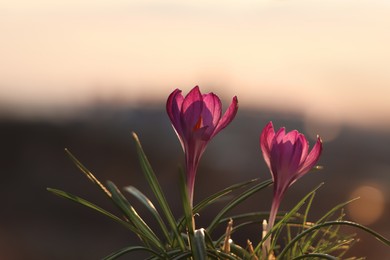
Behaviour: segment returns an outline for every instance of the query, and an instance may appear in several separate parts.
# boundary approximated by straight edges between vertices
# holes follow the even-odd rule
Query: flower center
[[[193,128],[193,131],[200,129],[202,124],[202,118],[200,115],[199,118],[197,122]]]

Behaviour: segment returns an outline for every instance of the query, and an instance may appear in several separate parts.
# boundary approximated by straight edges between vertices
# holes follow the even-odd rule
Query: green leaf
[[[304,229],[306,224],[308,215],[313,201],[315,196],[315,193],[311,193],[313,194],[309,197],[309,201],[306,207],[305,214],[304,212],[302,223],[302,229]],[[307,248],[312,244],[308,243],[303,243],[303,245],[301,249],[301,251],[306,252]],[[294,250],[296,250],[296,247],[294,247]],[[298,244],[295,245],[298,246]]]
[[[202,210],[208,206],[212,205],[215,202],[222,197],[234,191],[234,190],[242,188],[255,182],[259,180],[257,179],[254,179],[247,181],[230,186],[210,196],[203,200],[195,206],[194,205],[193,211],[198,213]]]
[[[70,158],[80,170],[84,173],[86,177],[100,188],[107,196],[111,198],[111,194],[103,184],[86,168],[68,149],[65,149],[65,151]]]
[[[180,170],[180,191],[182,202],[184,213],[184,218],[186,226],[187,232],[189,234],[190,238],[194,236],[195,226],[195,222],[189,198],[188,190],[186,184],[184,177],[184,173]]]
[[[326,254],[314,253],[309,253],[311,254],[306,254],[293,258],[292,260],[306,259],[310,259],[316,257],[322,259],[334,260],[338,260],[339,258]]]
[[[146,178],[164,214],[168,223],[170,226],[180,247],[184,251],[185,249],[185,244],[180,235],[177,227],[176,222],[168,203],[160,186],[156,176],[144,152],[140,142],[137,135],[133,131],[133,137],[136,143],[136,147],[140,162],[144,175]]]
[[[236,223],[239,221],[252,221],[255,223],[261,223],[263,219],[267,218],[269,216],[269,212],[251,212],[249,213],[245,213],[231,216],[224,218],[222,218],[218,224],[227,222],[231,219],[233,219],[234,223]]]
[[[192,239],[192,248],[193,256],[194,260],[205,260],[207,257],[207,252],[205,240],[205,236],[204,229],[200,228],[202,229],[199,229],[195,230]]]
[[[234,191],[234,190],[242,188],[255,182],[259,180],[257,179],[251,179],[253,180],[243,182],[241,183],[230,186],[212,195],[203,200],[195,206],[194,206],[192,211],[198,213],[207,207],[218,201],[221,198]],[[181,231],[184,219],[183,217],[178,220],[178,226]]]
[[[279,255],[279,258],[282,259],[286,253],[291,247],[295,243],[300,239],[305,236],[316,230],[329,226],[346,225],[355,227],[360,229],[372,235],[377,239],[384,244],[388,246],[390,246],[390,240],[387,239],[381,235],[374,231],[362,225],[358,224],[354,222],[346,221],[328,221],[330,222],[325,222],[314,226],[308,229],[294,237],[285,247]]]
[[[248,225],[252,225],[257,222],[259,222],[260,221],[253,222],[255,221],[247,221],[249,222],[244,222],[239,224],[235,224],[231,231],[231,234],[234,234],[235,233],[242,228],[248,226]],[[222,242],[225,238],[226,237],[225,235],[227,234],[223,234],[222,236],[217,239],[219,240],[216,240],[216,244],[222,244]]]
[[[185,251],[181,253],[177,255],[176,254],[174,258],[171,259],[173,260],[178,260],[187,259],[191,259],[192,253],[193,252]]]
[[[312,245],[311,241],[315,239],[314,238],[318,236],[321,231],[320,229],[311,233],[311,237],[308,237],[307,242],[301,243],[295,243],[294,247],[292,251],[296,252],[298,245],[302,246],[300,249],[301,252],[306,252],[311,245]],[[325,221],[337,211],[341,209],[347,205],[348,204],[358,199],[356,198],[343,203],[338,204],[329,211],[316,222],[316,225]],[[325,238],[324,236],[330,232],[329,230],[323,232],[322,239],[318,240],[321,242],[330,244],[330,238]],[[336,231],[332,231],[335,237],[338,233],[338,230],[334,230]],[[321,243],[317,244],[316,248],[320,248],[320,244]],[[329,229],[332,228],[330,225]],[[307,212],[304,214],[307,215]]]
[[[124,188],[124,189],[138,199],[151,213],[158,223],[168,243],[171,244],[172,241],[166,226],[157,210],[151,201],[140,191],[133,186],[129,186]]]
[[[216,247],[215,246],[214,242],[211,237],[205,229],[203,229],[204,235],[205,235],[205,239],[206,247],[209,249],[207,250],[212,250],[217,251]]]
[[[216,216],[208,227],[207,230],[209,233],[213,233],[212,232],[220,221],[223,216],[230,210],[232,209],[243,201],[251,196],[257,192],[267,187],[272,184],[272,180],[268,180],[254,186],[241,194],[238,196],[233,200],[226,205]]]
[[[103,260],[113,260],[128,253],[130,253],[136,251],[145,251],[150,253],[160,258],[160,256],[158,253],[151,249],[147,247],[137,246],[130,246],[132,247],[127,247],[119,250],[103,258]]]
[[[234,243],[231,243],[230,246],[231,253],[241,258],[238,259],[252,259],[252,255],[245,249],[238,245]]]
[[[273,227],[264,237],[256,247],[254,250],[255,254],[258,254],[259,250],[260,250],[262,245],[272,233],[280,233],[280,229],[285,225],[292,216],[294,216],[307,200],[314,193],[324,184],[322,183],[319,185],[309,193],[301,199],[296,206],[285,215],[281,220],[276,223]],[[272,250],[276,240],[277,240],[277,236],[275,236],[271,247],[270,250]]]
[[[114,183],[108,182],[107,184],[108,188],[112,195],[112,198],[115,203],[122,211],[125,215],[130,221],[136,227],[137,233],[145,243],[149,244],[149,242],[158,248],[164,251],[164,244],[162,243],[151,229],[139,215],[115,185]]]
[[[135,228],[132,224],[121,219],[115,215],[109,212],[90,202],[84,199],[70,193],[60,190],[51,188],[47,188],[48,191],[51,192],[56,195],[70,200],[77,203],[92,209],[108,217],[118,223],[124,226],[134,232],[136,232]]]
[[[360,198],[355,198],[350,200],[339,204],[334,207],[329,211],[322,217],[316,222],[319,223],[320,223],[324,221],[338,210],[343,208],[347,205],[359,199]]]
[[[209,259],[224,259],[229,260],[227,259],[234,260],[240,259],[233,255],[226,253],[223,252],[218,250],[219,251],[211,250],[207,250],[207,256],[209,256],[208,260]]]

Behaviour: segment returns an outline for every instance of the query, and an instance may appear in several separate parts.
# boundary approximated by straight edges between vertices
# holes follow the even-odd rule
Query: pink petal
[[[272,145],[272,141],[275,135],[274,128],[271,120],[265,127],[262,132],[260,136],[260,144],[264,159],[269,168],[270,168],[270,156]]]
[[[322,141],[320,137],[318,137],[316,143],[309,154],[304,162],[301,166],[299,170],[299,176],[301,176],[308,172],[309,170],[313,168],[318,161],[320,156],[322,152]]]
[[[274,141],[272,142],[280,143],[282,142],[285,135],[285,128],[283,127],[279,129],[275,134]]]
[[[282,145],[282,141],[285,135],[285,128],[283,127],[278,130],[275,134],[273,139],[272,140],[272,144],[270,145],[271,149],[270,154],[270,167],[274,182],[278,179],[278,175],[282,175],[285,174],[281,172],[282,166],[281,160],[282,160],[281,156],[282,152],[281,153]]]
[[[208,93],[210,94],[204,94],[203,97],[203,102],[204,104],[202,112],[202,127],[206,127],[207,128],[204,134],[205,134],[206,139],[210,139],[210,138],[214,131],[217,125],[220,120],[221,116],[222,105],[220,100],[216,94],[212,93]]]
[[[220,120],[213,133],[211,137],[215,136],[215,135],[227,126],[234,118],[235,117],[238,110],[238,100],[236,96],[234,96],[232,102]]]
[[[196,125],[198,122],[202,111],[203,105],[203,99],[198,86],[196,86],[188,93],[184,99],[181,112],[182,116],[183,129],[185,126],[185,132],[191,131]]]
[[[183,101],[183,97],[181,93],[181,90],[177,89],[172,92],[168,98],[167,102],[166,107],[167,112],[173,126],[179,137],[182,135],[181,116],[181,109]]]
[[[293,130],[285,135],[283,138],[283,143],[281,151],[282,152],[280,156],[283,158],[284,166],[283,171],[288,171],[292,173],[294,173],[298,168],[300,164],[302,151],[302,144],[298,141],[299,133],[297,130]]]
[[[291,142],[293,145],[296,141],[299,133],[297,130],[293,130],[293,131],[287,133],[283,138],[283,142]]]
[[[301,164],[301,160],[303,149],[304,144],[302,143],[302,139],[299,138],[300,136],[301,135],[297,132],[298,133],[297,138],[295,141],[295,143],[293,146],[293,150],[290,159],[290,163],[289,170],[294,173],[296,173]],[[294,179],[296,174],[293,174],[295,175],[291,177]]]
[[[285,142],[277,143],[272,145],[271,156],[271,165],[276,172],[291,176],[297,169],[299,165],[302,148],[300,145],[296,145],[290,141]]]
[[[307,140],[303,134],[300,134],[298,138],[301,140],[299,140],[302,144],[302,153],[300,161],[300,164],[304,163],[304,162],[306,159],[308,155],[309,145]]]

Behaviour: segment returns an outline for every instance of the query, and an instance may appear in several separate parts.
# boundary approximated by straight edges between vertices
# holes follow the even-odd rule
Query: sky
[[[123,104],[140,105],[147,101],[163,102],[175,88],[181,88],[185,93],[198,84],[204,92],[212,91],[222,96],[227,102],[234,95],[238,96],[241,108],[260,108],[268,107],[281,111],[293,111],[307,117],[337,123],[341,122],[363,127],[384,129],[390,131],[390,0],[294,0],[186,1],[172,0],[162,1],[152,0],[134,1],[86,0],[82,1],[70,0],[18,0],[8,1],[0,0],[0,111],[18,111],[22,113],[45,113],[68,107],[78,107],[101,100]]]

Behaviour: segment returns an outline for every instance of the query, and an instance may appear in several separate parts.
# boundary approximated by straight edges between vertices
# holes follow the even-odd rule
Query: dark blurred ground
[[[27,259],[98,259],[118,249],[137,242],[136,237],[114,222],[88,209],[53,195],[46,191],[46,187],[58,188],[86,198],[107,209],[116,211],[99,190],[82,175],[65,154],[64,148],[68,148],[102,181],[111,180],[120,187],[132,185],[151,196],[141,173],[130,131],[138,133],[145,150],[172,204],[178,206],[177,172],[178,164],[184,163],[181,148],[162,105],[152,109],[115,109],[97,106],[72,117],[55,120],[49,118],[21,119],[3,117],[0,123],[0,153],[1,193],[0,236],[0,259],[20,260]],[[282,211],[289,209],[302,197],[321,182],[326,182],[316,197],[311,216],[319,216],[335,205],[349,199],[353,189],[366,183],[378,183],[384,187],[385,209],[380,219],[369,227],[390,238],[390,200],[388,188],[390,183],[390,135],[343,127],[337,138],[324,144],[324,153],[319,163],[325,167],[321,172],[305,176],[291,188],[281,206]],[[259,148],[259,134],[269,120],[273,120],[275,127],[286,126],[288,130],[297,129],[304,133],[303,123],[300,118],[293,115],[240,110],[235,120],[211,142],[202,160],[198,173],[195,194],[195,201],[236,182],[259,177],[263,180],[270,178]],[[358,232],[362,239],[352,252],[356,256],[365,256],[369,259],[390,259],[390,250],[370,236]],[[257,195],[242,206],[246,210],[269,210],[271,199],[271,188]],[[198,225],[206,223],[214,212],[208,211],[199,216]],[[256,242],[260,232],[252,227],[245,236]],[[174,215],[179,216],[182,209],[177,208]]]

